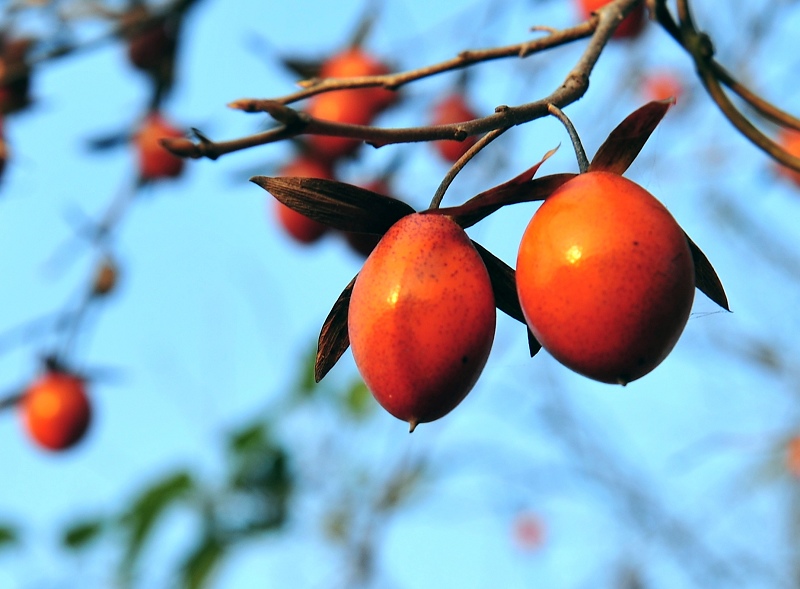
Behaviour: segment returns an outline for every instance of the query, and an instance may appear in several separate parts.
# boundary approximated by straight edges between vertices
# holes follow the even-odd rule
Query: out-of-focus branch
[[[175,154],[183,157],[215,159],[225,154],[259,145],[270,143],[303,134],[318,134],[357,138],[378,147],[389,144],[450,139],[462,140],[467,135],[485,134],[498,129],[514,127],[549,115],[549,104],[562,108],[582,98],[588,88],[590,75],[603,49],[608,42],[620,21],[642,0],[617,0],[600,9],[590,20],[571,28],[552,32],[539,39],[500,48],[464,51],[454,58],[440,63],[413,70],[389,75],[311,80],[309,86],[298,92],[271,100],[245,99],[235,101],[228,106],[247,112],[267,112],[282,125],[265,132],[229,141],[215,142],[203,137],[196,143],[181,139],[164,141],[163,145]],[[380,86],[393,90],[405,84],[441,73],[496,59],[512,57],[524,57],[578,40],[589,36],[590,40],[582,55],[557,89],[542,99],[514,107],[502,105],[495,109],[495,113],[469,121],[445,125],[398,128],[389,129],[380,127],[338,123],[312,117],[306,113],[289,108],[288,104],[328,91]]]
[[[738,81],[720,64],[713,57],[714,52],[713,45],[707,34],[697,30],[691,15],[689,0],[677,0],[678,23],[674,20],[666,5],[666,0],[655,0],[655,17],[665,29],[693,58],[700,78],[709,95],[730,122],[754,144],[778,162],[800,172],[800,158],[789,153],[755,126],[732,102],[722,87],[726,86],[766,119],[783,126],[800,130],[800,120],[760,97]]]

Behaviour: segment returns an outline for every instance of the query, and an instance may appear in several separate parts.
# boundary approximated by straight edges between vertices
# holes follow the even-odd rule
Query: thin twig
[[[225,154],[282,140],[302,134],[317,134],[356,138],[378,147],[390,144],[448,139],[462,140],[465,135],[479,135],[529,122],[548,115],[548,104],[563,107],[580,99],[588,89],[589,77],[603,49],[611,37],[618,23],[619,16],[629,13],[641,0],[618,0],[613,4],[600,9],[593,18],[586,22],[536,40],[500,48],[464,51],[455,58],[433,65],[401,73],[379,76],[326,79],[296,93],[270,100],[240,99],[228,105],[246,112],[268,112],[275,109],[276,103],[284,105],[327,91],[378,86],[396,88],[410,82],[444,72],[495,59],[525,56],[591,36],[589,43],[580,58],[557,89],[545,98],[515,107],[503,107],[493,114],[467,122],[448,125],[393,128],[346,124],[314,118],[307,114],[284,107],[281,121],[290,111],[295,125],[283,125],[268,131],[237,139],[219,142],[205,140],[192,144],[184,139],[164,141],[164,145],[175,154],[183,157],[215,159]]]
[[[548,104],[548,111],[559,120],[565,127],[569,135],[574,148],[579,167],[580,173],[585,173],[589,167],[589,161],[577,131],[571,121],[563,111],[553,104]]]
[[[503,128],[493,130],[481,138],[462,156],[458,159],[445,176],[436,191],[431,201],[429,208],[434,209],[439,208],[446,191],[456,176],[471,159],[480,151],[510,128],[511,127],[501,127]]]

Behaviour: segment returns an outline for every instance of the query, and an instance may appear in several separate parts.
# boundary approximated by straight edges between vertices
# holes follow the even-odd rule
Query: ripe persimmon
[[[565,183],[544,201],[525,230],[519,249],[516,273],[518,295],[526,321],[539,342],[553,357],[574,371],[602,382],[624,384],[639,378],[654,369],[672,350],[688,320],[694,296],[694,263],[685,234],[664,206],[648,192],[633,182],[610,172],[595,171],[582,174]]]
[[[358,125],[370,125],[375,115],[363,105],[359,94],[362,90],[339,90],[314,96],[307,109],[308,114],[315,118],[334,122]],[[339,136],[315,134],[309,136],[308,142],[311,149],[318,157],[334,160],[350,155],[355,152],[362,142],[360,139]]]
[[[302,244],[310,244],[321,238],[328,231],[328,226],[318,222],[285,205],[278,200],[274,200],[274,214],[279,223],[290,237]],[[333,179],[333,171],[327,163],[307,156],[301,155],[284,166],[278,171],[278,176],[314,178]]]
[[[782,128],[779,132],[777,140],[778,144],[788,153],[795,156],[800,157],[800,132],[792,129]],[[777,168],[778,173],[798,186],[800,186],[800,172],[786,166],[778,164]]]
[[[361,47],[350,47],[336,54],[324,62],[320,71],[320,78],[342,78],[383,75],[387,74],[391,71],[385,64],[373,57]],[[394,91],[380,87],[358,88],[358,100],[364,108],[375,114],[387,108],[396,102],[399,95]]]
[[[646,101],[657,101],[672,98],[678,100],[684,92],[684,85],[677,73],[666,70],[657,70],[646,74],[642,79],[641,89],[643,97]]]
[[[454,93],[447,96],[433,107],[432,125],[444,125],[462,122],[474,119],[478,116],[469,105],[462,93]],[[470,149],[477,141],[476,136],[468,136],[463,141],[449,140],[441,140],[432,142],[438,152],[446,161],[454,163]]]
[[[637,37],[643,29],[646,22],[644,7],[644,1],[635,6],[631,12],[623,19],[614,33],[613,37],[618,39],[625,38],[631,39]],[[596,11],[610,2],[612,0],[577,0],[578,8],[583,19],[587,19]]]
[[[787,441],[785,447],[785,466],[790,475],[796,478],[800,478],[800,436],[794,436]]]
[[[129,39],[127,47],[128,61],[136,68],[143,71],[150,71],[159,69],[168,60],[172,60],[175,49],[176,39],[173,30],[169,28],[165,22],[159,22],[140,31]]]
[[[371,87],[332,91],[317,95],[311,98],[307,111],[313,117],[334,122],[361,125],[369,125],[375,116],[397,100],[397,93],[381,87]],[[320,71],[320,78],[343,78],[386,74],[389,70],[384,64],[372,57],[361,48],[353,47],[336,54],[324,63]],[[333,160],[353,153],[361,143],[359,139],[321,135],[312,135],[309,139],[310,146],[319,155]]]
[[[67,449],[77,443],[85,434],[91,419],[91,406],[85,391],[85,382],[78,376],[67,372],[50,370],[33,382],[23,394],[20,407],[24,426],[33,440],[45,449],[56,451]]]
[[[367,259],[355,282],[349,303],[348,330],[353,356],[364,381],[376,399],[389,413],[410,424],[411,431],[420,423],[438,420],[457,406],[473,387],[484,367],[493,342],[496,319],[494,296],[487,269],[466,233],[451,218],[438,214],[415,213],[402,218],[390,228]]]
[[[165,138],[179,138],[184,137],[184,133],[169,122],[160,113],[153,111],[146,116],[134,138],[134,144],[138,155],[139,171],[140,178],[144,180],[154,180],[177,177],[182,173],[184,166],[184,160],[170,152],[160,144],[160,139]]]

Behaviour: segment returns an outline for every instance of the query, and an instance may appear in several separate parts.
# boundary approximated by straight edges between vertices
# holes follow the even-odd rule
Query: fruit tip
[[[409,421],[409,433],[413,433],[419,422],[417,420],[413,419]]]

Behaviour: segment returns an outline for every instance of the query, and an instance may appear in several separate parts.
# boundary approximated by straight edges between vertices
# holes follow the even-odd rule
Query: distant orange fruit
[[[316,95],[311,98],[307,111],[313,117],[334,122],[359,125],[369,125],[376,115],[396,101],[398,94],[381,87],[370,87],[332,91]],[[343,78],[382,75],[389,72],[387,67],[360,48],[352,47],[336,54],[324,63],[320,72],[321,78]],[[357,139],[323,135],[310,135],[309,144],[318,155],[332,160],[352,154],[362,142]]]
[[[138,32],[128,40],[127,53],[129,61],[137,69],[145,71],[155,70],[163,66],[165,60],[172,60],[175,49],[176,39],[173,30],[168,27],[166,23],[162,21],[154,24]]]
[[[154,180],[178,177],[184,169],[184,159],[173,154],[161,145],[160,140],[164,138],[177,138],[184,137],[184,132],[175,127],[159,113],[154,111],[146,116],[134,138],[134,143],[138,154],[139,174],[143,180]]]
[[[646,22],[644,7],[644,2],[640,2],[621,22],[613,35],[614,38],[634,38],[638,36],[643,29]],[[578,0],[578,8],[582,18],[587,19],[591,16],[591,14],[612,1],[610,0]]]
[[[328,231],[328,226],[318,222],[296,211],[277,200],[274,200],[274,210],[277,220],[289,236],[299,243],[310,244],[320,239]],[[278,176],[333,179],[333,171],[327,163],[302,155],[289,163],[279,170]]]
[[[665,70],[658,70],[644,74],[642,81],[642,94],[646,101],[655,101],[673,98],[679,100],[685,90],[682,81],[676,72]]]
[[[545,540],[545,527],[540,517],[532,513],[521,513],[514,519],[513,526],[513,534],[515,542],[520,549],[527,551],[533,551],[541,548]]]
[[[389,67],[375,58],[363,49],[358,47],[351,47],[334,55],[321,66],[320,77],[325,78],[341,78],[384,75],[390,73]],[[365,108],[376,114],[394,104],[398,98],[397,92],[380,87],[372,87],[368,88],[358,89],[358,101],[362,103]]]
[[[402,218],[390,228],[367,259],[354,284],[349,305],[348,330],[353,356],[364,381],[378,402],[392,415],[409,423],[412,431],[418,424],[439,419],[455,408],[472,389],[486,362],[493,342],[496,318],[494,295],[488,273],[482,259],[461,227],[444,215],[415,213]]]
[[[518,294],[527,323],[542,346],[562,364],[583,375],[607,383],[626,384],[648,373],[664,360],[676,343],[689,317],[694,297],[694,264],[685,234],[665,207],[643,188],[619,175],[597,171],[582,174],[564,184],[546,199],[534,215],[523,235],[518,254],[516,274]]]
[[[468,104],[464,96],[460,93],[454,93],[447,96],[434,106],[432,122],[433,125],[445,125],[468,121],[479,117]],[[467,152],[477,141],[477,136],[468,136],[463,141],[449,140],[443,140],[432,142],[443,159],[451,163],[455,162]]]
[[[797,478],[800,478],[800,436],[794,436],[786,443],[785,452],[785,464],[788,471],[791,475]]]
[[[795,156],[800,157],[800,131],[785,128],[781,128],[778,135],[777,142],[788,154]],[[798,186],[800,186],[800,172],[779,164],[777,166],[778,173]]]
[[[85,391],[85,382],[79,377],[69,373],[57,371],[49,371],[35,381],[25,392],[21,401],[21,414],[25,428],[33,440],[45,449],[56,451],[67,449],[77,443],[84,435],[89,425],[91,416],[91,407]]]

